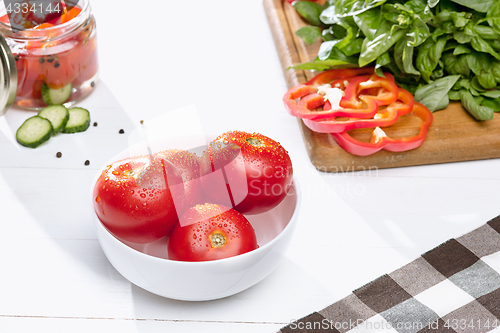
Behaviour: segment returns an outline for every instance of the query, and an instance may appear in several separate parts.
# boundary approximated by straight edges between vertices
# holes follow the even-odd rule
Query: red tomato
[[[270,210],[279,204],[286,196],[291,186],[293,173],[291,160],[286,150],[277,142],[263,135],[255,133],[251,134],[239,131],[231,131],[223,134],[211,143],[207,151],[202,158],[200,166],[202,187],[207,196],[214,202],[220,203],[234,208],[244,214],[257,214]]]
[[[181,261],[206,261],[227,258],[248,252],[258,248],[255,232],[251,224],[242,214],[235,210],[222,205],[208,203],[203,205],[198,205],[188,210],[181,218],[169,237],[168,250],[169,259]]]
[[[105,227],[118,238],[135,243],[147,243],[152,242],[168,235],[179,219],[174,202],[174,198],[182,198],[183,190],[181,177],[172,165],[165,161],[155,161],[151,164],[149,156],[140,156],[115,162],[102,172],[95,186],[93,194],[95,212]]]
[[[160,152],[155,155],[155,160],[165,159],[174,165],[182,178],[184,186],[184,194],[182,207],[184,211],[198,204],[202,204],[208,202],[201,188],[200,175],[200,170],[199,157],[195,154],[188,151],[172,149]]]

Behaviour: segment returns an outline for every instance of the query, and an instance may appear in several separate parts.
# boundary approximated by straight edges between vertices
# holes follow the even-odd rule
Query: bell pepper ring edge
[[[316,88],[307,84],[303,84],[293,87],[283,96],[283,100],[286,110],[293,116],[305,119],[312,119],[332,117],[371,118],[377,113],[379,106],[394,103],[398,97],[398,88],[392,75],[388,74],[386,78],[379,77],[375,73],[370,75],[345,76],[345,80],[349,81],[345,87],[344,94],[339,104],[340,108],[320,111],[313,110],[326,104],[329,100],[325,100],[324,96],[318,93]],[[357,95],[362,91],[375,88],[379,88],[376,96],[363,94]],[[335,82],[339,83],[337,77],[329,83]],[[319,82],[327,84],[323,79]],[[295,101],[299,99],[298,103]]]
[[[414,102],[413,96],[407,91],[401,88],[398,90],[398,100],[390,105],[384,110],[379,112],[372,118],[366,119],[354,118],[350,118],[347,120],[337,120],[336,117],[332,118],[311,120],[309,119],[303,119],[304,124],[310,129],[319,133],[338,133],[360,128],[365,128],[386,127],[395,123],[400,116],[407,114],[413,110]],[[328,107],[326,103],[324,107]]]
[[[399,152],[411,150],[419,147],[424,141],[433,120],[433,116],[429,109],[423,105],[415,101],[413,110],[408,114],[422,119],[419,129],[419,133],[415,136],[407,138],[395,139],[389,137],[378,127],[374,129],[370,142],[364,142],[354,139],[348,132],[336,133],[330,133],[339,146],[348,152],[355,155],[362,156],[366,156],[371,155],[383,149],[394,152]]]

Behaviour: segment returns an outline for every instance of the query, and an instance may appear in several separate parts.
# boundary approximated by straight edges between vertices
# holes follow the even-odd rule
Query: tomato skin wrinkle
[[[223,205],[206,203],[191,208],[183,215],[170,236],[168,246],[168,256],[170,260],[185,261],[206,261],[222,259],[234,256],[248,252],[258,248],[256,234],[251,224],[244,216],[236,210]]]

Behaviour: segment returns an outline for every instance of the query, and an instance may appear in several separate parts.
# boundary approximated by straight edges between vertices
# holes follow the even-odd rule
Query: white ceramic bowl
[[[281,261],[290,242],[298,219],[298,213],[301,201],[301,192],[296,178],[293,179],[293,185],[288,195],[277,207],[263,214],[246,216],[253,226],[256,232],[259,248],[250,252],[237,256],[219,260],[202,262],[182,262],[168,259],[167,250],[168,239],[164,238],[149,244],[136,244],[122,242],[109,233],[99,220],[92,207],[92,192],[96,181],[101,172],[96,175],[91,188],[91,200],[90,204],[98,238],[105,255],[118,272],[131,282],[140,287],[155,294],[172,299],[194,301],[212,300],[229,296],[240,292],[258,283],[272,272]],[[127,150],[111,158],[110,163],[130,156]]]

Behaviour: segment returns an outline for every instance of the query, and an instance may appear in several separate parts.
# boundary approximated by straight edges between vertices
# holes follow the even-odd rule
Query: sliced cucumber
[[[38,116],[48,119],[51,123],[53,127],[54,134],[63,131],[69,119],[69,114],[68,110],[65,106],[61,105],[51,105],[41,110],[38,114]]]
[[[19,128],[16,133],[16,138],[19,143],[24,146],[32,148],[36,148],[37,147],[46,141],[49,140],[52,135],[53,131],[52,125],[50,121],[42,117],[38,116],[34,116],[27,119]]]
[[[84,132],[89,128],[90,124],[90,115],[89,111],[83,108],[75,107],[68,110],[69,112],[69,119],[62,133],[71,133]]]
[[[48,85],[44,83],[41,90],[43,99],[46,104],[51,105],[56,105],[65,103],[69,98],[72,92],[72,85],[71,83],[59,89],[51,89]]]

